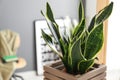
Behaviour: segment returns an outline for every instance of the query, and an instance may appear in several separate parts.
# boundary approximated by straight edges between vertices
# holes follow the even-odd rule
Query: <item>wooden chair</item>
[[[19,58],[17,62],[16,63],[16,69],[20,69],[25,67],[26,65],[27,64],[25,59],[23,58]],[[14,80],[18,80],[18,78],[22,80],[24,80],[24,78],[23,77],[18,75],[14,73],[11,78],[11,80],[13,79]],[[16,44],[19,48],[20,42],[20,37],[18,37],[16,41]]]
[[[25,67],[26,65],[27,64],[25,59],[21,58],[20,57],[16,63],[16,69],[20,69]],[[25,79],[21,76],[17,75],[14,73],[12,76],[11,80],[14,80],[12,79],[17,80],[18,80],[18,78],[22,80],[23,80]]]
[[[16,58],[17,49],[19,48],[20,44],[20,38],[19,34],[13,31],[9,30],[3,30],[1,31],[0,32],[0,54],[1,52],[0,56],[1,68],[2,76],[1,76],[2,78],[0,80],[2,79],[3,80],[7,80],[11,78],[11,80],[17,80],[17,78],[21,78],[18,80],[22,79],[20,80],[25,80],[20,76],[12,73],[14,73],[14,70],[22,68],[26,66],[26,63],[25,59],[17,57]],[[10,63],[8,62],[11,61]],[[5,68],[7,67],[8,69]],[[12,78],[11,76],[12,74]],[[10,71],[7,71],[8,70]],[[7,73],[8,72],[10,73]]]

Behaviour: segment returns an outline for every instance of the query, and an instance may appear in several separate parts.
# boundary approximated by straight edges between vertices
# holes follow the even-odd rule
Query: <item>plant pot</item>
[[[78,74],[79,75],[73,75],[65,72],[64,70],[64,66],[61,61],[57,61],[57,62],[47,65],[44,66],[44,80],[106,80],[106,66],[104,65],[98,64],[94,64],[93,69],[92,67],[89,71],[82,75]]]

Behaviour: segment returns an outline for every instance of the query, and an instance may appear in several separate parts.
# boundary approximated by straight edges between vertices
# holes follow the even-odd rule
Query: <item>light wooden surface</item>
[[[17,63],[16,64],[16,69],[24,68],[26,65],[27,64],[25,59],[21,58],[19,58]]]
[[[107,41],[108,27],[108,22],[107,19],[104,23],[104,44],[100,52],[99,51],[98,59],[99,57],[99,62],[105,64],[106,64],[106,51],[107,47],[106,49],[107,45]],[[109,4],[109,0],[97,0],[97,12],[103,8],[107,5]]]

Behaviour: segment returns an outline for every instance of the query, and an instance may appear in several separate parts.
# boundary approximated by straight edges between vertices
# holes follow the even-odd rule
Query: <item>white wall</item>
[[[96,13],[96,1],[98,0],[85,0],[86,3],[85,8],[86,13],[85,11],[86,18],[87,22],[86,20],[87,24],[88,25],[91,20],[91,19]]]
[[[120,58],[120,0],[110,0],[114,2],[114,5],[112,14],[109,19],[108,28],[108,38],[107,53],[107,62],[108,70],[111,70],[120,69],[120,62],[119,64]]]

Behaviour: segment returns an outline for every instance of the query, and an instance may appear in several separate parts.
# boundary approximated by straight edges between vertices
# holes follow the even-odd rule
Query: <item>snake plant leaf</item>
[[[51,7],[50,6],[48,2],[45,4],[47,5],[46,7],[47,9],[46,10],[46,14],[45,16],[41,10],[41,13],[45,18],[48,26],[53,36],[56,41],[57,42],[61,45],[62,45],[59,40],[60,40],[61,36],[60,37],[59,27],[57,23],[55,22],[54,18]],[[62,47],[60,48],[62,49]],[[48,21],[48,19],[49,19],[49,20]],[[61,51],[62,51],[63,50],[61,50]],[[64,53],[64,52],[63,51],[63,53]]]
[[[72,43],[73,43],[84,34],[85,28],[86,27],[85,24],[85,19],[84,19],[74,28],[72,37],[71,40],[72,38]]]
[[[53,34],[56,38],[56,43],[57,41],[60,47],[60,51],[61,50],[63,56],[66,52],[66,50],[65,46],[66,48],[65,44],[66,44],[62,38],[59,31],[59,27],[58,24],[57,24],[53,22],[51,22],[51,27]]]
[[[90,24],[88,28],[89,33],[95,26],[96,20],[96,14],[92,19]]]
[[[62,60],[64,65],[66,69],[66,73],[67,72],[72,74],[73,72],[72,66],[71,65],[72,63],[70,54],[71,52],[71,46],[72,46],[70,42],[67,49],[67,51],[64,55]]]
[[[79,9],[79,22],[83,21],[81,20],[84,19],[84,10],[82,0],[80,0]]]
[[[46,34],[43,30],[42,28],[41,31],[43,37],[46,41],[48,43],[53,43],[52,38],[51,39],[50,35]]]
[[[41,9],[41,14],[44,16],[49,29],[53,36],[56,41],[58,41],[58,38],[55,32],[57,29],[56,27],[51,24],[53,24],[51,20],[50,22],[47,17],[43,12]],[[54,28],[54,29],[53,30],[53,28]]]
[[[90,59],[88,60],[84,60],[79,62],[78,67],[78,71],[79,69],[80,74],[82,74],[86,72],[87,72],[88,69],[93,66],[94,62],[94,59]]]
[[[49,37],[51,36],[47,34],[42,30],[41,29],[42,36],[45,41],[50,48],[58,55],[59,55],[60,58],[62,58],[62,55],[57,51],[56,47],[55,47],[51,37]]]
[[[47,17],[50,21],[48,21],[48,23],[50,26],[48,27],[52,30],[50,31],[53,32],[53,35],[58,38],[58,39],[55,40],[59,41],[57,40],[61,38],[60,37],[59,27],[55,20],[54,21],[54,17],[52,11],[52,10],[48,2],[45,4],[47,5],[46,10],[46,17],[45,17],[47,21]]]
[[[80,37],[83,32],[84,32],[85,26],[85,19],[81,21],[75,28],[73,34],[75,37]]]
[[[42,15],[43,16],[45,17],[45,16],[42,10],[40,11]]]
[[[81,49],[83,55],[84,53],[85,47],[85,43],[87,38],[89,34],[87,30],[85,28],[85,31],[81,37]]]
[[[49,4],[47,2],[46,7],[46,14],[44,14],[41,10],[41,13],[45,18],[47,22],[47,24],[51,32],[53,37],[52,37],[44,32],[45,31],[41,30],[43,38],[46,42],[49,47],[60,57],[65,67],[67,72],[73,74],[81,73],[82,74],[88,71],[88,70],[94,63],[95,58],[96,60],[96,56],[98,52],[102,47],[103,43],[103,23],[110,15],[112,11],[113,7],[113,2],[112,2],[107,6],[96,14],[92,19],[91,24],[90,22],[89,28],[86,27],[85,22],[84,10],[82,0],[80,0],[78,15],[79,15],[79,24],[77,26],[76,25],[70,26],[72,27],[71,29],[69,25],[68,27],[69,29],[64,31],[67,33],[62,34],[61,32],[60,34],[59,26],[56,22],[54,18],[54,16],[51,8]],[[55,41],[59,45],[61,52],[57,51],[54,44],[55,44]],[[67,31],[69,31],[70,35],[69,35]]]
[[[101,23],[101,24],[94,28],[90,33],[86,42],[85,46],[85,50],[84,54],[86,59],[93,59],[96,55],[97,53],[101,48],[103,44],[103,23]]]
[[[64,36],[63,34],[63,39],[66,44],[67,44],[68,46],[70,41],[68,36],[67,35],[66,33]]]
[[[66,44],[61,38],[59,41],[60,45],[59,45],[61,49],[62,53],[63,57],[65,53],[66,55],[67,49],[67,45],[64,44]]]
[[[52,11],[50,6],[48,2],[45,4],[47,5],[46,9],[47,7],[46,12],[46,16],[43,12],[42,10],[41,13],[45,18],[48,26],[52,34],[56,41],[59,41],[57,40],[60,39],[59,26],[57,24],[54,19]],[[58,38],[58,37],[59,37],[59,38]]]
[[[70,39],[66,39],[66,37],[69,38],[67,36],[63,36],[63,40],[64,44],[63,44],[65,47],[64,46],[65,50],[65,54],[68,53],[68,49],[70,41],[68,40]]]
[[[81,44],[84,44],[89,34],[87,30],[85,29],[84,33],[82,34],[80,38],[81,38]]]
[[[48,2],[46,4],[46,14],[48,18],[49,19],[51,20],[49,21],[55,22],[52,10]]]
[[[66,73],[67,72],[72,74],[73,73],[72,68],[70,61],[70,58],[67,54],[63,56],[62,61],[66,69]]]
[[[59,31],[59,28],[58,24],[54,23],[52,23],[52,27],[55,37],[56,35],[57,40],[56,40],[58,43],[60,47],[60,49],[63,55],[67,52],[66,51],[65,46],[66,48],[65,44],[66,44],[62,38]],[[57,25],[58,27],[58,28],[56,27]]]
[[[50,6],[48,2],[47,4],[46,15],[47,17],[45,17],[46,19],[47,20],[47,18],[51,21],[48,21],[50,23],[48,23],[50,30],[51,28],[51,33],[52,33],[56,41],[56,43],[57,41],[59,45],[63,55],[65,54],[65,52],[64,45],[62,44],[64,44],[59,31],[59,26],[54,19],[54,18],[51,7]]]
[[[96,23],[97,24],[101,23],[107,19],[110,15],[112,12],[113,6],[113,2],[110,3],[110,4],[103,9],[97,14]]]
[[[51,28],[54,35],[55,36],[56,36],[57,40],[56,38],[57,42],[61,37],[59,30],[59,28],[58,24],[57,24],[53,22],[49,23],[51,24]]]
[[[71,57],[70,55],[71,58],[73,71],[75,74],[77,71],[77,65],[79,61],[84,60],[85,60],[85,59],[82,53],[81,52],[81,45],[80,47],[81,43],[80,39],[78,40],[72,45],[71,50]]]
[[[67,35],[63,35],[63,40],[61,37],[60,42],[61,45],[60,46],[63,56],[68,54],[68,49],[70,41],[68,40],[68,36]],[[62,48],[63,48],[63,49],[62,50]]]

